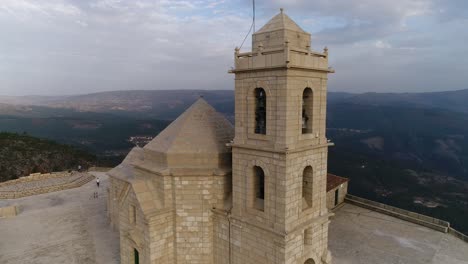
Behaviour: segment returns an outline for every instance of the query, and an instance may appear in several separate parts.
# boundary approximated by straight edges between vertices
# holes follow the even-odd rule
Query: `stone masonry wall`
[[[327,149],[323,148],[288,154],[288,156],[267,152],[248,150],[240,148],[233,149],[235,160],[233,167],[234,172],[245,176],[234,179],[233,185],[234,197],[234,215],[238,215],[244,219],[261,224],[283,229],[283,231],[294,229],[296,225],[300,225],[327,212],[326,205],[326,169]],[[263,212],[252,208],[250,201],[253,194],[251,183],[248,179],[252,177],[252,171],[253,166],[259,166],[265,171],[265,207]],[[311,166],[313,170],[313,183],[312,190],[313,204],[311,208],[302,212],[302,178],[304,170],[307,166]]]
[[[328,143],[325,134],[327,78],[326,73],[306,70],[289,69],[285,70],[253,71],[236,73],[236,132],[233,148],[233,205],[231,227],[231,252],[233,263],[302,263],[312,258],[316,263],[322,263],[322,256],[327,263],[328,221],[329,215],[327,210],[326,191]],[[258,87],[265,89],[267,106],[266,135],[254,134],[255,118],[255,106],[254,91]],[[253,166],[261,167],[265,175],[265,197],[263,210],[255,209],[252,203],[254,191],[253,179]],[[302,115],[303,93],[306,88],[312,89],[312,113],[309,120],[312,124],[312,131],[307,134],[302,134]],[[312,184],[307,187],[312,194],[307,206],[302,196],[304,171],[309,165],[312,171]]]
[[[143,264],[150,264],[150,238],[148,224],[144,217],[134,192],[133,189],[130,189],[126,198],[121,205],[119,212],[120,249],[121,263],[134,263],[135,254],[134,253],[134,249],[138,250],[139,254],[139,262]],[[131,211],[132,205],[136,211],[136,221],[133,221],[133,216]]]
[[[111,182],[109,190],[109,217],[116,228],[120,230],[121,246],[121,263],[134,263],[134,249],[138,250],[141,263],[149,264],[158,263],[215,263],[213,247],[214,229],[212,208],[224,208],[224,207],[230,193],[226,191],[226,187],[230,181],[230,174],[224,175],[198,176],[151,176],[164,178],[166,183],[164,192],[172,196],[165,204],[165,208],[145,216],[142,211],[133,189],[127,182],[111,177]],[[135,223],[132,219],[132,207],[137,208],[137,219]]]
[[[227,176],[185,176],[183,177],[174,177],[173,181],[173,185],[175,196],[175,207],[176,249],[177,263],[185,263],[202,264],[213,263],[213,216],[212,209],[218,207],[223,207],[223,201],[225,197],[224,187]]]
[[[119,230],[120,216],[120,202],[121,197],[124,193],[125,188],[129,188],[129,184],[126,182],[113,177],[109,177],[110,182],[108,192],[108,217],[110,218],[110,222],[111,226],[117,230]]]
[[[213,215],[214,219],[213,247],[214,261],[215,264],[222,263],[230,263],[229,259],[231,256],[230,245],[231,231],[230,227],[230,223],[227,216],[227,212],[219,210],[215,210]]]
[[[174,210],[165,210],[156,216],[152,217],[148,223],[149,227],[150,245],[149,243],[150,253],[150,260],[152,264],[167,263],[175,263],[175,254],[174,224]]]
[[[231,247],[233,263],[300,263],[304,263],[308,258],[319,259],[327,247],[328,231],[328,211],[326,207],[326,173],[327,147],[323,147],[314,149],[282,155],[268,152],[249,150],[238,148],[233,149],[234,161],[233,168],[234,172],[245,177],[235,179],[233,183],[234,193],[234,210],[233,217],[237,220],[236,224],[231,225]],[[252,175],[251,170],[253,166],[261,166],[265,173],[265,207],[263,212],[253,208],[249,202],[250,198],[253,194],[249,179]],[[312,196],[313,200],[312,207],[304,210],[302,208],[302,178],[304,170],[307,166],[311,166],[313,170]],[[222,224],[218,224],[217,229],[222,229]],[[222,247],[217,247],[218,250],[225,251]],[[215,251],[215,255],[222,254]]]
[[[21,177],[17,179],[4,182],[0,183],[0,187],[24,182],[28,182],[53,178],[61,177],[65,176],[70,175],[70,172],[55,172],[51,173],[43,173],[45,174],[39,173],[33,173],[27,176]]]
[[[214,253],[215,263],[249,264],[268,263],[278,263],[303,264],[307,259],[312,259],[317,263],[321,263],[322,252],[327,249],[328,239],[328,226],[329,222],[327,217],[321,219],[312,224],[310,234],[298,229],[285,235],[263,226],[258,226],[234,219],[228,220],[228,216],[223,212],[215,212],[216,217],[214,229],[215,230],[214,245],[215,251]]]

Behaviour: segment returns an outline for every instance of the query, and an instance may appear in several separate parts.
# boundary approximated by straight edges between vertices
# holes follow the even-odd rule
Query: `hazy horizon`
[[[134,1],[102,0],[1,0],[0,5],[0,29],[5,37],[0,43],[0,96],[34,95],[47,96],[75,95],[118,90],[171,90],[176,89],[233,90],[234,76],[227,73],[233,63],[234,48],[240,45],[251,25],[252,0],[217,1],[213,0],[186,1],[180,0]],[[329,49],[331,66],[337,71],[329,76],[329,90],[336,92],[429,92],[467,89],[468,54],[468,2],[457,0],[379,0],[373,1],[351,0],[346,1],[308,0],[289,1],[285,0],[257,1],[257,30],[279,11],[280,7],[305,30],[312,34],[312,49],[321,52],[326,45]],[[244,44],[243,51],[250,50],[250,36]]]
[[[193,90],[206,91],[230,91],[234,92],[234,89],[137,89],[133,90],[114,90],[102,91],[77,93],[65,94],[34,94],[14,95],[0,94],[0,98],[11,97],[15,98],[16,97],[32,97],[36,96],[41,97],[63,97],[78,96],[96,94],[102,93],[121,92],[130,92],[153,91],[189,91]],[[449,92],[468,91],[468,89],[457,89],[455,90],[448,90],[432,91],[410,92],[403,92],[405,91],[397,92],[388,92],[384,91],[380,92],[371,91],[365,92],[340,91],[327,91],[334,93],[341,93],[356,94],[356,95],[369,93],[388,94],[411,94],[432,93]]]

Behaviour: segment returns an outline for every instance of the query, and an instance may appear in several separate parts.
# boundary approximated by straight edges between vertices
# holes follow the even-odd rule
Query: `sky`
[[[240,46],[252,23],[252,0],[16,0],[0,0],[0,95],[65,95],[117,90],[166,89],[234,89],[234,76],[227,73],[233,64],[234,47]],[[329,49],[330,64],[337,72],[329,76],[329,90],[348,92],[420,92],[468,89],[468,1],[461,0],[256,0],[257,30],[282,9],[305,30],[312,34],[312,49],[321,52],[326,45]],[[248,51],[251,47],[249,36],[241,50]]]

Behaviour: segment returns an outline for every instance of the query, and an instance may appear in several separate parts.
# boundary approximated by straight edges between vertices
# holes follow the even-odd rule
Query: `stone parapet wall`
[[[61,177],[69,175],[71,175],[71,173],[67,172],[53,172],[51,173],[43,173],[45,174],[39,173],[33,173],[27,176],[21,177],[17,179],[4,182],[0,182],[0,187],[4,186],[13,185],[19,183],[35,181],[53,178]]]
[[[347,194],[345,200],[346,202],[368,209],[372,210],[401,219],[407,221],[427,227],[441,232],[448,233],[468,243],[468,236],[450,227],[450,223],[446,221],[424,215],[409,211],[399,208],[376,202],[352,195]]]
[[[446,221],[413,212],[409,211],[399,208],[376,202],[352,195],[348,194],[345,198],[347,202],[369,209],[373,210],[405,220],[411,222],[425,226],[442,232],[447,233],[450,226],[450,223]]]
[[[107,172],[113,168],[110,167],[91,167],[87,170],[89,171],[102,172]]]
[[[451,229],[450,227],[448,232],[454,236],[468,243],[468,236],[452,228]]]
[[[34,174],[15,180],[5,182],[0,185],[0,199],[15,199],[34,195],[59,191],[79,187],[89,182],[94,179],[94,176],[84,173],[80,173],[74,172],[70,173],[66,172],[56,172],[58,173]]]

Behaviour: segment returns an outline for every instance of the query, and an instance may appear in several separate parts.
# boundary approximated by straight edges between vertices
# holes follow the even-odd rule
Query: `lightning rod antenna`
[[[255,33],[255,0],[252,0],[253,6],[253,18],[251,26],[243,41],[242,42],[242,43],[239,48],[239,50],[241,50],[245,42],[245,41],[249,35],[252,31],[253,28],[253,33]]]
[[[256,14],[255,10],[256,12],[255,7],[255,0],[251,0],[253,1],[253,33],[255,33],[255,22]]]

